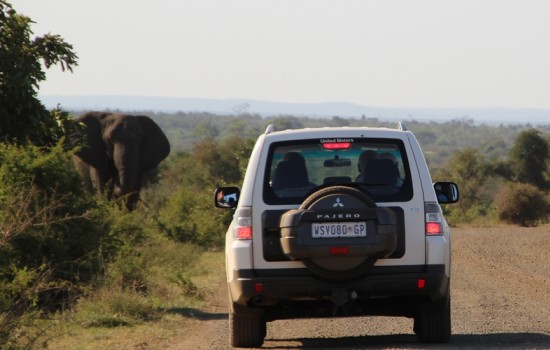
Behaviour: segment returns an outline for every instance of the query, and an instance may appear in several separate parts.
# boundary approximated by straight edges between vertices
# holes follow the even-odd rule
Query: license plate
[[[345,238],[354,237],[366,237],[367,231],[366,222],[347,222],[343,223],[312,223],[312,238],[330,238],[347,237]]]

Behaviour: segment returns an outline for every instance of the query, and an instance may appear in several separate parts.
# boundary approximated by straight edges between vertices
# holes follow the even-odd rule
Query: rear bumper
[[[305,269],[244,270],[234,270],[232,280],[229,284],[230,293],[234,303],[243,305],[256,306],[270,306],[281,302],[301,300],[307,301],[332,300],[335,290],[345,290],[353,293],[357,300],[408,297],[433,301],[442,299],[447,293],[449,286],[449,278],[445,275],[445,265],[423,265],[421,266],[406,266],[374,267],[370,269],[368,274],[360,278],[348,281],[332,281],[321,279]]]

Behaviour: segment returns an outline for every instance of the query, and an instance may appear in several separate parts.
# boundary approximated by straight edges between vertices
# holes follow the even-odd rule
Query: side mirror
[[[457,184],[452,182],[435,182],[433,185],[439,204],[449,204],[458,202],[459,198],[459,189]]]
[[[215,207],[222,208],[236,208],[238,203],[240,193],[240,189],[236,187],[222,187],[216,189],[214,193],[214,201]]]

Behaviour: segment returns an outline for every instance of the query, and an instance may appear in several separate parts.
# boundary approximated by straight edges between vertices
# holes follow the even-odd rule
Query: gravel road
[[[550,349],[550,226],[535,228],[521,228],[505,226],[486,228],[453,228],[452,233],[452,318],[453,336],[450,344],[427,345],[418,343],[412,329],[412,320],[404,318],[374,317],[275,321],[268,324],[267,338],[262,348],[273,349],[454,349]],[[224,281],[220,281],[220,288],[213,296],[208,308],[201,311],[187,332],[179,339],[171,343],[168,349],[228,349],[226,291]]]

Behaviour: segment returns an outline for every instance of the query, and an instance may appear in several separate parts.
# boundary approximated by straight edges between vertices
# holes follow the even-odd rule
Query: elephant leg
[[[110,166],[109,169],[109,174],[111,174],[105,185],[106,189],[107,198],[110,200],[117,197],[117,195],[115,191],[118,186],[119,180],[118,172],[114,166]]]
[[[126,200],[126,207],[129,211],[133,211],[136,207],[139,200],[139,192],[135,191],[128,194],[127,193]]]
[[[110,200],[114,197],[114,191],[115,183],[116,179],[112,178],[108,180],[105,185],[104,190],[106,194],[107,199]]]
[[[106,170],[101,168],[90,167],[90,178],[93,186],[96,191],[101,194],[104,194],[107,186],[107,195],[110,196],[110,192],[109,188],[112,187],[111,182],[111,178],[108,174]]]
[[[94,187],[92,183],[90,170],[90,166],[77,156],[73,156],[73,163],[75,167],[81,178],[84,189],[90,192],[94,192]]]

